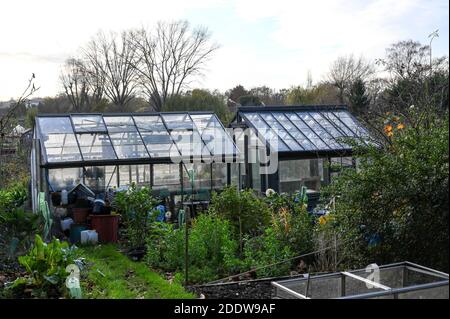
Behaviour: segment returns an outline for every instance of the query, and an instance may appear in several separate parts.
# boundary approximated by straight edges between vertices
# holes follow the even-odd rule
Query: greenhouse
[[[321,185],[327,184],[342,167],[357,165],[352,158],[352,147],[348,144],[350,139],[359,143],[369,143],[369,133],[344,106],[264,106],[262,107],[240,107],[231,126],[236,129],[251,130],[248,134],[237,134],[237,144],[240,148],[245,149],[245,170],[242,174],[241,187],[252,188],[263,193],[269,188],[279,192],[293,193],[303,186],[307,188],[311,196],[320,190]],[[268,169],[270,162],[267,153],[276,153],[275,160],[276,169]]]
[[[195,195],[200,199],[208,199],[211,191],[231,183],[230,167],[239,154],[236,146],[215,114],[200,112],[178,113],[100,114],[37,115],[32,152],[33,209],[37,209],[37,198],[39,191],[49,195],[54,193],[69,192],[80,184],[97,196],[103,194],[111,189],[120,189],[134,183],[139,186],[148,186],[161,198],[167,199],[172,206],[184,194]]]

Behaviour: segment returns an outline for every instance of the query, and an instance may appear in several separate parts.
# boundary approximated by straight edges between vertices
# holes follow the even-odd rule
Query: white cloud
[[[101,1],[83,0],[73,1],[29,0],[1,1],[0,11],[0,100],[16,96],[21,90],[31,72],[35,72],[41,88],[40,95],[52,95],[60,90],[58,78],[61,62],[72,54],[100,29],[115,30],[152,24],[158,20],[188,18],[192,12],[205,13],[206,26],[210,20],[215,41],[224,44],[209,64],[206,76],[198,81],[199,86],[224,90],[240,83],[247,87],[265,84],[277,88],[305,83],[307,71],[311,69],[314,80],[319,80],[337,56],[351,53],[362,54],[371,59],[382,56],[386,47],[396,41],[409,38],[426,42],[428,33],[439,27],[442,34],[448,34],[448,2],[441,0],[338,0],[334,1],[310,0],[199,0],[190,1],[178,0],[153,1],[143,0],[119,0]],[[242,43],[247,40],[238,34],[231,34],[226,26],[218,26],[214,18],[207,19],[210,12],[231,12],[234,22],[243,27],[265,25],[255,36],[265,39],[265,45]],[[435,54],[448,54],[448,40],[441,37],[435,43],[447,43],[445,50]],[[226,35],[227,42],[220,38],[219,34]]]

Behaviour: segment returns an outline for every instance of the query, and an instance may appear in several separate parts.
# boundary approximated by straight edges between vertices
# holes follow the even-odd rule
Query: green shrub
[[[224,260],[226,254],[237,254],[238,243],[233,239],[232,232],[232,228],[229,222],[219,217],[205,214],[202,214],[193,220],[191,228],[189,230],[189,269],[192,269],[193,277],[189,276],[190,282],[205,282],[215,279],[219,276],[228,274],[229,270]],[[150,227],[150,232],[147,238],[147,253],[146,258],[147,262],[151,267],[168,271],[180,271],[185,269],[185,229],[176,229],[171,225],[164,223],[153,223]],[[201,276],[202,272],[205,276]]]
[[[376,262],[380,264],[407,260],[448,271],[449,245],[448,229],[449,225],[448,185],[449,169],[449,135],[447,119],[429,121],[426,125],[418,124],[414,126],[389,124],[384,127],[390,142],[383,148],[365,147],[361,152],[359,169],[346,169],[323,193],[326,199],[336,198],[336,207],[334,214],[336,221],[336,230],[343,243],[340,250],[347,264],[352,267],[365,265],[371,262]]]
[[[159,213],[154,210],[159,201],[153,197],[150,188],[142,187],[138,189],[133,182],[128,190],[124,192],[119,192],[115,197],[113,205],[117,207],[123,217],[127,236],[131,248],[136,248],[145,247],[146,239],[148,232],[148,228],[151,222],[155,220],[155,214]]]
[[[0,189],[0,224],[2,221],[2,213],[9,210],[20,207],[23,205],[27,198],[27,189],[25,183],[17,183],[6,189]]]
[[[294,253],[289,246],[285,244],[277,238],[277,235],[273,228],[269,227],[265,231],[263,235],[256,237],[246,239],[244,249],[244,264],[249,269],[256,269],[256,273],[259,278],[276,276],[287,275],[292,265],[292,262],[286,262],[272,266],[259,269],[258,268],[274,264],[293,257]]]
[[[228,186],[220,193],[213,193],[209,210],[212,213],[229,220],[234,229],[236,234],[255,236],[261,234],[270,223],[270,210],[265,202],[254,194],[252,190],[244,190],[238,191],[235,186]]]
[[[313,218],[306,210],[306,204],[298,198],[298,194],[293,195],[273,193],[265,199],[271,209],[272,223],[271,223],[277,238],[287,245],[298,255],[310,252],[313,246],[313,235],[314,231]]]
[[[18,277],[9,288],[16,289],[32,288],[32,295],[39,297],[57,297],[64,293],[65,289],[65,280],[69,274],[66,271],[66,267],[74,262],[74,258],[73,249],[69,247],[68,242],[61,242],[57,239],[53,239],[50,243],[44,243],[40,236],[36,234],[34,245],[27,255],[19,256],[19,262],[25,269],[28,274],[24,277]]]

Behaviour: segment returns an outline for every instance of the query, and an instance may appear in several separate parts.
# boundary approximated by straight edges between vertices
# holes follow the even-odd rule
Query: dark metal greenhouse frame
[[[238,108],[237,113],[230,126],[234,128],[250,128],[256,131],[259,138],[264,145],[273,152],[274,149],[261,131],[252,120],[248,118],[248,114],[256,114],[263,125],[271,129],[275,126],[279,126],[286,136],[297,144],[300,149],[293,150],[278,134],[279,141],[287,147],[284,150],[276,149],[279,163],[283,161],[310,159],[323,159],[329,164],[332,157],[352,157],[353,151],[351,147],[343,147],[339,138],[355,138],[366,144],[370,136],[368,132],[348,110],[345,105],[303,105],[301,106],[242,106]],[[249,146],[249,139],[245,135],[244,148],[244,153],[245,163],[244,168],[246,177],[242,182],[241,187],[246,188],[254,188],[252,172],[248,154]],[[279,192],[280,179],[279,176],[279,170],[273,174],[262,174],[260,183],[262,192],[269,188]],[[288,117],[287,114],[294,114],[299,120],[303,124],[308,128],[325,147],[320,148],[303,132],[301,128]],[[310,116],[314,122],[317,128],[329,135],[332,145],[324,139],[324,137],[316,133],[316,129],[305,123],[307,122],[298,115],[305,114]],[[298,131],[297,134],[303,136],[304,140],[315,146],[315,149],[306,149],[286,126],[288,125]],[[338,116],[335,112],[343,113],[350,118],[353,123],[357,126],[360,132],[356,132]],[[330,130],[325,128],[322,123],[318,122],[311,114],[317,114],[330,125],[334,131],[339,133],[339,136],[335,136]],[[268,123],[262,114],[267,114],[275,120],[271,123]],[[329,182],[331,173],[329,169],[324,181]],[[332,114],[333,119],[332,121],[323,114],[328,113]],[[285,122],[279,120],[275,115],[282,116],[286,119]],[[334,148],[332,144],[342,146],[338,148]]]
[[[51,188],[48,172],[49,169],[68,168],[83,168],[83,183],[86,175],[86,167],[108,166],[115,167],[113,174],[117,175],[117,185],[120,185],[119,165],[150,165],[150,181],[148,186],[153,187],[154,178],[153,165],[158,164],[174,164],[179,166],[180,194],[192,194],[193,190],[183,190],[184,174],[189,175],[185,164],[195,163],[204,165],[209,164],[210,168],[210,188],[213,189],[213,166],[218,158],[217,163],[224,163],[227,158],[227,184],[231,184],[230,167],[231,163],[237,163],[239,151],[231,138],[226,132],[224,126],[213,112],[151,112],[149,113],[85,113],[63,114],[40,114],[36,116],[36,123],[33,142],[32,161],[32,183],[36,190],[33,194],[33,205],[36,210],[37,192],[42,191],[48,193]],[[44,142],[40,140],[44,135],[38,120],[43,119],[62,118],[69,119],[71,131],[76,141],[76,147],[80,156],[80,160],[62,160],[54,162],[49,161]],[[133,119],[134,132],[138,134],[147,156],[139,158],[120,158],[112,141],[108,125],[105,121],[105,118],[121,117]],[[150,155],[149,147],[142,136],[142,130],[136,123],[136,118],[158,117],[169,140],[167,144],[174,148],[179,156],[175,158],[176,162],[169,156],[162,156],[154,157]],[[191,154],[184,155],[171,133],[177,129],[169,128],[163,116],[183,116],[190,119],[192,135],[199,134],[203,148],[209,151],[206,157],[202,153],[198,155]],[[77,136],[83,134],[105,134],[114,153],[115,158],[110,158],[97,160],[85,159]],[[228,146],[232,145],[233,150],[230,154],[225,152],[214,154],[206,142],[202,134],[191,116],[210,116],[207,126],[212,120],[217,126],[212,129],[218,129],[223,133],[222,138],[228,139]],[[74,122],[74,117],[100,117],[103,121],[99,123],[104,129],[98,129],[81,131],[76,128]]]

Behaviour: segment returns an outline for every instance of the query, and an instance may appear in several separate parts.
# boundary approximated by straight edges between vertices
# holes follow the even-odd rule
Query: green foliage
[[[210,281],[227,274],[229,270],[224,262],[225,254],[235,254],[238,246],[237,242],[232,237],[232,228],[229,222],[219,217],[206,214],[202,214],[193,220],[191,228],[189,230],[189,281],[193,283]],[[182,271],[185,266],[185,229],[176,229],[171,225],[164,223],[153,223],[150,229],[150,233],[147,239],[147,262],[152,268],[170,271]]]
[[[336,89],[332,84],[326,83],[319,83],[311,87],[303,88],[305,87],[299,86],[293,87],[288,90],[286,95],[285,102],[286,105],[292,105],[315,104],[334,104],[339,103],[338,94]]]
[[[228,111],[224,96],[217,92],[218,91],[211,92],[207,90],[195,89],[192,91],[183,95],[175,95],[168,98],[163,107],[163,111],[210,111],[215,113],[223,123],[227,123],[231,118],[232,114]]]
[[[46,297],[54,293],[58,296],[65,291],[64,282],[68,275],[66,268],[68,265],[73,263],[73,249],[65,242],[61,242],[57,239],[53,239],[49,244],[45,243],[39,235],[36,235],[34,245],[27,255],[19,256],[19,262],[26,270],[28,276],[18,278],[11,286],[12,290],[27,287],[32,287],[34,295]]]
[[[367,109],[370,103],[370,100],[367,94],[365,84],[362,79],[356,79],[352,84],[350,88],[348,99],[349,99],[350,105],[351,110],[354,115],[359,115],[367,112]]]
[[[258,106],[262,105],[261,99],[257,96],[251,95],[242,95],[244,96],[240,96],[238,100],[239,104],[243,106]]]
[[[291,267],[291,262],[286,262],[275,265],[277,266],[266,267],[259,269],[257,268],[269,265],[274,264],[293,257],[294,253],[290,247],[279,240],[276,232],[272,227],[267,227],[263,235],[251,238],[247,238],[244,248],[244,264],[251,269],[256,269],[256,273],[258,277],[268,277],[286,275]]]
[[[137,299],[146,298],[150,299],[161,298],[182,298],[189,299],[194,297],[192,294],[185,291],[179,282],[170,283],[155,272],[151,271],[145,263],[132,261],[118,250],[115,245],[110,244],[96,246],[79,248],[77,251],[77,257],[85,258],[87,267],[82,270],[80,280],[84,298],[115,299]]]
[[[375,261],[381,264],[397,261],[407,260],[448,271],[449,240],[448,233],[448,223],[449,207],[448,203],[449,145],[448,114],[444,120],[428,117],[427,124],[413,127],[398,124],[394,129],[391,124],[386,127],[390,141],[384,149],[364,147],[359,170],[345,169],[341,174],[323,193],[327,199],[336,198],[336,210],[334,214],[336,221],[336,231],[344,242],[343,251],[347,263],[353,267]]]
[[[209,210],[212,213],[229,220],[234,228],[235,234],[240,234],[254,236],[262,233],[264,228],[270,224],[270,211],[267,205],[258,197],[254,194],[252,190],[244,190],[238,191],[235,186],[228,186],[220,193],[213,193]]]
[[[291,195],[284,193],[282,194],[274,193],[269,196],[266,199],[272,213],[272,227],[278,239],[283,244],[288,246],[298,255],[310,252],[313,246],[313,218],[307,211],[307,204],[301,200],[299,193]]]
[[[123,215],[126,232],[131,248],[137,248],[145,246],[146,237],[148,233],[148,229],[150,222],[154,220],[156,212],[155,208],[158,202],[152,195],[151,189],[146,187],[142,187],[138,189],[134,183],[133,183],[127,191],[118,193],[114,200],[114,204]]]
[[[24,183],[17,183],[5,189],[0,189],[0,212],[10,210],[19,207],[23,205],[27,198],[27,191],[26,187]],[[0,218],[1,220],[1,215]]]
[[[31,244],[34,234],[39,229],[39,217],[38,215],[26,210],[22,207],[27,198],[27,190],[24,183],[16,183],[8,189],[0,190],[0,241],[1,253],[7,253],[8,257],[12,257],[16,254],[27,250]]]
[[[38,109],[37,107],[34,107],[27,109],[25,115],[25,123],[24,123],[26,128],[33,128],[35,123],[35,118],[38,113]]]

